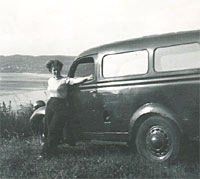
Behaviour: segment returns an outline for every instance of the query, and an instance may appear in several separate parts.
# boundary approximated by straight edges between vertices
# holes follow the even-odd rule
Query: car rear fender
[[[149,117],[153,115],[158,115],[162,116],[166,119],[172,120],[175,123],[179,130],[182,135],[182,133],[183,131],[181,126],[180,125],[177,120],[177,117],[171,110],[164,106],[160,104],[156,103],[148,103],[138,108],[138,109],[133,115],[130,121],[129,130],[129,140],[134,139],[135,139],[138,130],[140,125]]]

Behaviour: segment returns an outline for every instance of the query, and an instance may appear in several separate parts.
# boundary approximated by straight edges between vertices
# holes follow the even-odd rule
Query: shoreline
[[[6,106],[10,104],[11,101],[11,104],[12,108],[17,109],[22,105],[33,104],[38,100],[40,100],[47,101],[48,97],[46,90],[48,78],[50,78],[51,74],[28,73],[18,73],[14,72],[16,73],[0,73],[0,106],[1,104],[2,106],[3,102],[7,105]]]
[[[0,104],[3,104],[3,101],[7,107],[11,102],[11,105],[13,109],[17,109],[20,108],[21,105],[28,105],[33,104],[38,100],[42,100],[46,102],[48,99],[48,97],[45,91],[43,90],[36,90],[38,91],[34,91],[23,93],[17,93],[4,96],[0,96],[1,100],[0,99]]]
[[[4,76],[5,74],[9,75],[7,74],[11,74],[14,75],[12,74],[23,75],[28,75],[41,76],[48,77],[52,75],[49,73],[36,73],[22,72],[0,72],[0,77],[2,73]]]

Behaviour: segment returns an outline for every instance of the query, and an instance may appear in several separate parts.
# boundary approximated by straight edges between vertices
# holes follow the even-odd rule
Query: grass
[[[28,119],[31,113],[31,108],[22,106],[19,110],[14,112],[11,107],[3,105],[0,109],[1,130],[0,147],[0,179],[7,179],[11,178],[16,179],[34,179],[38,178],[41,179],[46,178],[50,179],[59,178],[119,178],[151,178],[190,179],[199,178],[200,173],[199,162],[199,143],[189,143],[182,154],[179,156],[178,160],[172,163],[164,163],[160,164],[152,163],[143,158],[136,153],[134,153],[125,145],[108,144],[97,142],[88,143],[80,142],[75,147],[71,147],[66,144],[63,144],[59,146],[60,151],[58,156],[50,159],[38,160],[37,159],[42,147],[38,137],[32,135]]]
[[[32,104],[26,106],[20,105],[18,109],[17,110],[13,110],[11,105],[11,101],[7,106],[4,102],[1,104],[0,105],[0,137],[8,139],[14,137],[27,137],[32,135],[32,133],[30,123],[28,119],[29,119],[33,111],[32,108]]]
[[[14,138],[10,140],[1,140],[0,154],[1,152],[0,161],[0,178],[42,178],[108,178],[160,178],[193,179],[198,178],[200,173],[199,164],[199,158],[198,147],[191,145],[190,151],[187,151],[187,155],[181,156],[176,162],[169,164],[157,164],[147,161],[136,153],[132,153],[126,145],[106,144],[86,143],[80,142],[76,147],[71,147],[65,144],[59,146],[60,154],[54,158],[42,160],[38,160],[36,159],[39,154],[41,147],[38,137],[32,137],[27,139],[18,139]]]

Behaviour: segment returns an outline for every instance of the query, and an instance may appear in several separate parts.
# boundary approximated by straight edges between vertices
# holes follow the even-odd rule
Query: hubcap
[[[170,146],[170,142],[168,134],[161,126],[155,126],[151,127],[147,134],[146,141],[147,146],[150,152],[155,156],[159,157],[163,157],[169,152]]]

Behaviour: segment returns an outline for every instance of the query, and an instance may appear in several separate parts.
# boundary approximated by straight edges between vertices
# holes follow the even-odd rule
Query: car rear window
[[[199,68],[200,68],[200,44],[196,43],[192,43],[194,44],[186,44],[168,47],[161,48],[157,48],[155,52],[155,60],[154,58],[155,66],[155,70],[159,72],[173,71],[184,70]]]
[[[147,73],[148,69],[148,52],[145,50],[141,50],[143,51],[128,52],[119,54],[115,54],[107,55],[103,58],[103,76],[106,77],[115,77],[133,75],[143,74]]]

